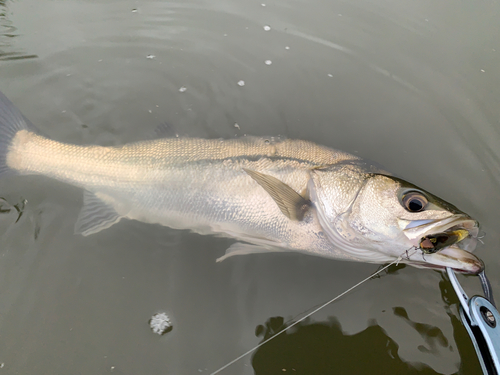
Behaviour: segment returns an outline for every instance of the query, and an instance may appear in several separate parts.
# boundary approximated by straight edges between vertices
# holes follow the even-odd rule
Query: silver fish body
[[[132,143],[117,147],[81,146],[61,143],[39,135],[33,125],[2,95],[0,99],[0,174],[12,171],[19,175],[34,174],[44,175],[85,189],[84,206],[76,225],[76,232],[88,235],[109,227],[123,218],[158,224],[178,229],[189,229],[202,234],[214,234],[233,237],[246,243],[233,246],[226,255],[268,251],[298,251],[331,258],[377,263],[390,262],[409,249],[418,249],[419,236],[430,234],[426,227],[442,232],[452,227],[466,228],[472,239],[477,236],[477,223],[464,213],[424,191],[402,181],[352,155],[300,140],[248,137],[228,140],[185,138],[166,138]],[[451,267],[464,272],[476,273],[483,266],[475,256],[454,246],[446,249],[451,255],[444,256],[442,251],[423,257],[421,250],[406,258],[405,262],[421,267]],[[434,206],[422,212],[408,212],[401,200],[408,188],[422,193]],[[300,208],[293,202],[301,202]],[[447,220],[448,224],[438,224]]]
[[[43,137],[27,130],[21,130],[14,137],[7,158],[7,166],[20,174],[40,174],[81,187],[115,210],[119,217],[159,224],[177,229],[189,229],[202,234],[219,234],[233,237],[257,244],[307,252],[330,257],[353,259],[332,246],[324,234],[314,210],[310,210],[301,221],[291,220],[284,216],[269,194],[245,172],[244,168],[262,172],[277,178],[298,192],[306,190],[311,169],[354,159],[351,155],[339,152],[304,141],[249,137],[229,140],[214,140],[187,138],[169,138],[132,143],[120,147],[80,146],[64,144]],[[77,232],[87,235],[103,229],[95,219],[92,226],[78,228]],[[91,219],[83,217],[84,222]]]

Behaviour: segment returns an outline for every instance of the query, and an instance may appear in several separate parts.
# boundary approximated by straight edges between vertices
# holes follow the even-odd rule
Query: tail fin
[[[0,92],[0,177],[1,177],[12,172],[6,163],[6,158],[11,142],[19,130],[28,130],[32,132],[38,133],[38,132],[34,125],[21,114],[21,113],[7,97]]]

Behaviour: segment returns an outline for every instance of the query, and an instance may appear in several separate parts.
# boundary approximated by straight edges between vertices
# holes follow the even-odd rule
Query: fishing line
[[[395,260],[375,272],[369,276],[335,297],[307,314],[293,323],[249,350],[217,370],[211,373],[210,375],[215,375],[219,373],[236,362],[267,343],[279,335],[287,331],[293,327],[330,304],[342,297],[373,277],[382,272],[394,264],[398,264],[403,259],[403,255],[407,253],[407,251],[405,251]]]

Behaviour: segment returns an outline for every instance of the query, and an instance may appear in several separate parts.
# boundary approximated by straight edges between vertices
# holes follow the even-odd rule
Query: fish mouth
[[[470,252],[460,249],[456,245],[452,245],[432,254],[425,254],[419,251],[409,255],[407,259],[403,259],[403,262],[419,268],[427,268],[439,270],[445,270],[446,267],[450,267],[455,271],[460,273],[477,275],[484,270],[484,265],[483,261]]]
[[[426,253],[434,253],[449,246],[457,244],[462,250],[473,251],[477,244],[477,238],[479,231],[479,223],[466,215],[455,215],[441,220],[420,220],[410,222],[403,231],[405,235],[415,247],[422,249]]]
[[[484,268],[484,263],[477,257],[470,252],[475,249],[478,240],[479,226],[478,222],[465,215],[454,215],[450,217],[442,220],[429,220],[413,222],[407,225],[404,233],[417,250],[413,256],[408,256],[408,262],[417,267],[437,269],[443,270],[448,266],[458,272],[470,274],[479,274]]]

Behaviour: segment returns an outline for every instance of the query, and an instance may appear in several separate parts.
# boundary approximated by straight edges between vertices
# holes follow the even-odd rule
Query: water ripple
[[[8,17],[8,10],[6,1],[0,1],[0,61],[11,60],[19,60],[37,58],[38,56],[34,54],[27,54],[22,51],[18,51],[14,50],[14,46],[13,39],[19,36],[17,32],[17,28],[13,26],[12,21]]]

